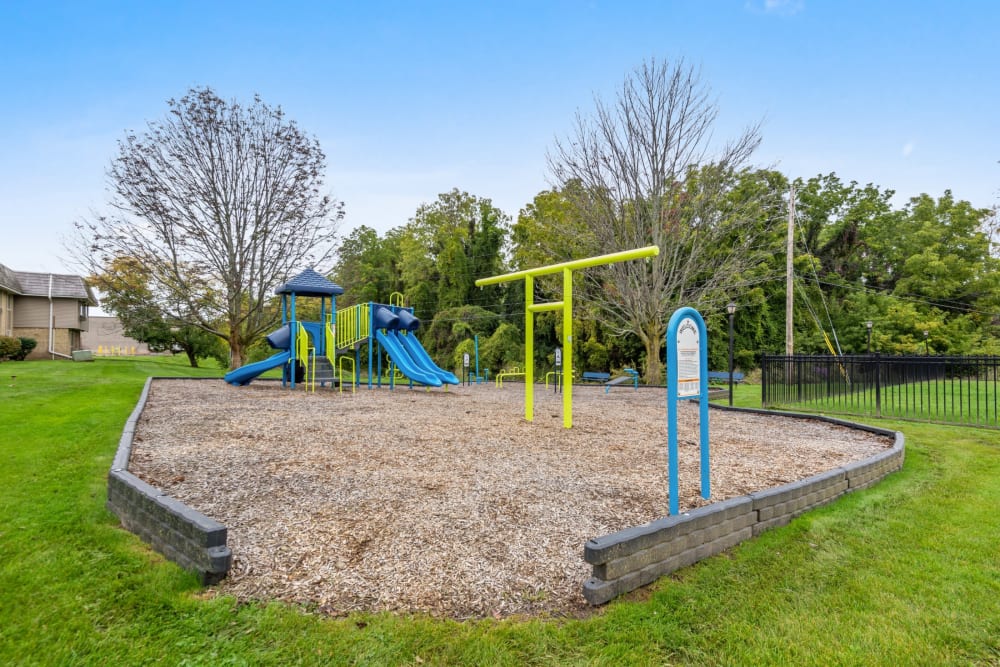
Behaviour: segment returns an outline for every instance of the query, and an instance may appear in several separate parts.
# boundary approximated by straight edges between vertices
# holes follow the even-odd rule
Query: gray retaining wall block
[[[895,438],[891,448],[872,457],[789,484],[701,507],[679,516],[661,518],[646,524],[588,540],[584,548],[584,559],[593,566],[592,576],[583,584],[583,596],[592,605],[603,604],[622,594],[648,584],[671,572],[722,552],[773,527],[784,525],[808,510],[829,503],[845,493],[869,486],[902,467],[905,454],[904,438],[901,433],[842,420],[811,415],[715,406],[711,408],[823,421]]]
[[[643,525],[630,528],[605,536],[591,539],[585,545],[584,560],[591,564],[603,562],[631,554],[658,544],[662,541],[684,535],[739,515],[748,513],[751,509],[748,498],[744,496],[697,508],[681,515],[661,518]]]
[[[171,497],[129,472],[128,467],[136,425],[147,400],[151,383],[155,379],[161,380],[169,378],[148,378],[136,406],[124,427],[108,478],[107,506],[119,519],[125,528],[134,533],[167,558],[184,568],[198,573],[203,584],[207,585],[216,583],[225,577],[231,567],[232,553],[227,545],[227,527]]]

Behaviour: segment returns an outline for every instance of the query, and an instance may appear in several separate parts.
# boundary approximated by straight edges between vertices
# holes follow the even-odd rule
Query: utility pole
[[[790,188],[788,211],[788,222],[786,256],[786,317],[785,350],[786,357],[793,355],[794,342],[793,335],[793,299],[794,295],[793,268],[794,229],[795,207],[795,197],[794,184]]]

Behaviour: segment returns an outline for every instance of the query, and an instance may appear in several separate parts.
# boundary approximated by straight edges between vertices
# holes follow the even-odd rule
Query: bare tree
[[[265,105],[258,96],[249,107],[223,100],[208,88],[194,88],[178,100],[169,100],[167,118],[148,123],[145,133],[127,133],[108,171],[112,213],[78,225],[77,258],[85,260],[92,275],[102,274],[124,257],[144,267],[152,284],[148,287],[160,310],[170,321],[195,326],[220,337],[229,343],[232,368],[243,364],[246,347],[275,323],[276,310],[267,307],[271,290],[296,271],[331,260],[334,237],[343,214],[342,205],[323,191],[325,156],[316,139],[308,137],[279,109]]]
[[[762,225],[762,198],[743,182],[752,175],[746,163],[760,142],[759,125],[750,126],[733,142],[714,148],[711,131],[719,111],[695,69],[678,62],[676,66],[654,61],[644,63],[627,76],[612,105],[596,98],[593,116],[578,115],[571,137],[557,141],[548,155],[549,171],[585,227],[595,255],[656,244],[661,254],[643,262],[624,262],[586,272],[584,288],[608,325],[619,334],[637,334],[646,349],[646,380],[651,383],[663,382],[661,351],[669,314],[680,305],[703,307],[725,303],[722,291],[743,270],[759,258],[753,247]]]

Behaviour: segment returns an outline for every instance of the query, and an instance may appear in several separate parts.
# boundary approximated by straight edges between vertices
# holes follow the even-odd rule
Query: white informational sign
[[[557,347],[555,350],[555,367],[561,367],[562,363],[562,349]]]
[[[470,364],[470,356],[468,353],[464,353],[463,356],[463,365],[465,368],[469,368]]]
[[[678,397],[699,396],[701,389],[700,366],[700,352],[698,328],[694,320],[689,317],[682,320],[678,327],[676,336],[678,381],[677,388]]]

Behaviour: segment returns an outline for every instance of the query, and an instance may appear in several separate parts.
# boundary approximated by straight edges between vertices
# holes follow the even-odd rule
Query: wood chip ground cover
[[[217,591],[244,599],[277,599],[309,605],[332,615],[356,610],[421,612],[459,618],[524,614],[573,614],[587,607],[580,590],[591,569],[581,558],[585,540],[666,516],[668,507],[665,390],[574,387],[573,429],[562,429],[562,396],[537,388],[534,422],[524,421],[524,385],[481,385],[438,390],[291,391],[269,381],[236,388],[220,381],[154,380],[136,435],[130,469],[171,496],[227,525],[235,563]],[[873,455],[892,445],[885,437],[817,421],[712,410],[710,416],[712,502],[794,481]],[[699,497],[698,407],[685,401],[679,412],[680,510],[684,511],[707,503]]]

